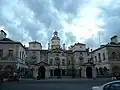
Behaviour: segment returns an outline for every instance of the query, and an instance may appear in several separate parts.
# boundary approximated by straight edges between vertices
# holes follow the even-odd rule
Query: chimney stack
[[[65,44],[63,44],[63,48],[65,51]]]
[[[50,50],[50,43],[48,43],[48,50]]]
[[[3,30],[0,30],[0,39],[6,38],[6,34],[7,35]]]
[[[111,42],[117,44],[118,42],[118,36],[116,34],[115,36],[111,37]]]

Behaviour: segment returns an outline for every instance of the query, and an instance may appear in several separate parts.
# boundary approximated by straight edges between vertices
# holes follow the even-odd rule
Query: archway
[[[40,66],[38,69],[38,75],[39,79],[45,79],[45,72],[46,70],[44,66]]]
[[[65,76],[65,69],[62,69],[62,76]]]
[[[101,66],[99,69],[99,74],[102,75],[103,75],[103,70]]]
[[[57,77],[61,76],[61,69],[60,68],[56,68],[54,71],[54,76],[59,76]]]
[[[4,71],[3,76],[6,78],[8,78],[9,74],[14,72],[15,70],[12,66],[8,65],[9,66],[4,67]]]
[[[114,66],[112,69],[112,72],[115,73],[119,73],[120,72],[120,68],[118,66]]]
[[[11,66],[9,65],[5,67],[4,70],[4,71],[9,72],[13,72],[14,70],[15,69]]]
[[[86,70],[86,74],[87,78],[92,78],[92,68],[91,67],[87,67]]]

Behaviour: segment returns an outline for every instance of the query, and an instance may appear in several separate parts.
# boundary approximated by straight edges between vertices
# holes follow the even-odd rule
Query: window
[[[81,61],[84,59],[81,55],[79,58],[80,62]]]
[[[70,59],[68,62],[68,65],[70,65]]]
[[[95,60],[97,63],[97,56],[95,56]]]
[[[105,53],[103,53],[103,60],[105,60]]]
[[[82,46],[79,47],[82,48]]]
[[[53,59],[50,59],[49,62],[50,65],[54,64],[53,63]]]
[[[24,57],[24,51],[22,51],[22,60]]]
[[[64,53],[62,53],[62,56],[64,56]]]
[[[65,66],[65,59],[62,59],[62,65]]]
[[[80,51],[80,55],[83,55],[82,51],[81,53]]]
[[[3,57],[3,50],[0,50],[0,57]]]
[[[55,58],[55,63],[56,65],[60,65],[60,58],[58,57]]]
[[[22,54],[21,56],[21,50],[20,53],[20,60],[21,58]]]
[[[116,59],[116,53],[114,52],[113,51],[111,55],[112,59]]]
[[[8,56],[9,54],[9,56],[13,56],[13,50],[9,50]]]
[[[59,56],[58,52],[56,55],[57,56]]]
[[[101,62],[101,56],[99,52],[98,54],[99,62]]]

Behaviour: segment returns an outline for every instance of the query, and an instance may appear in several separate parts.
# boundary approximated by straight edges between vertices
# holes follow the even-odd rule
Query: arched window
[[[53,59],[50,59],[49,62],[50,65],[54,64],[53,63]]]
[[[55,58],[55,63],[56,65],[60,65],[60,58],[58,57]]]
[[[82,61],[83,59],[82,55],[81,57],[80,55],[79,60]]]
[[[65,59],[62,59],[62,65],[65,66]]]
[[[107,70],[106,66],[105,68],[104,66],[104,72],[108,71]]]

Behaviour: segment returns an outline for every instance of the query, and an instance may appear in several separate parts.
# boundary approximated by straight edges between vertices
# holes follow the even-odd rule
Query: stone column
[[[81,73],[81,77],[84,78],[86,78],[86,67],[82,67]]]
[[[36,80],[37,76],[37,71],[38,73],[36,66],[33,70],[33,76]]]
[[[92,67],[92,74],[93,78],[96,78],[97,75],[95,74],[97,74],[96,69],[95,67]]]

